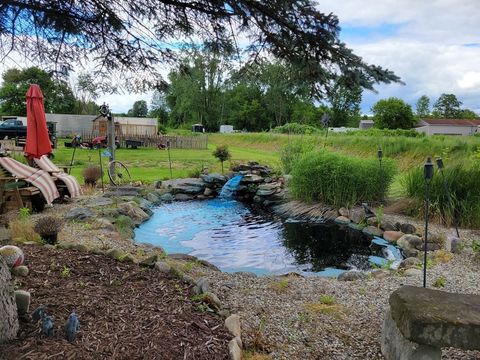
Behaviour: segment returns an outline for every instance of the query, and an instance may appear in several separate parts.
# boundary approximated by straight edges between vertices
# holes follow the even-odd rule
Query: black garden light
[[[459,238],[459,234],[458,227],[456,220],[455,213],[449,190],[448,185],[443,169],[444,169],[444,165],[443,161],[441,157],[437,157],[439,158],[436,158],[436,163],[439,170],[442,176],[445,194],[447,201],[448,205],[452,211],[453,213],[453,224],[455,228],[457,237]]]
[[[321,120],[322,126],[326,128],[326,134],[325,138],[324,147],[326,147],[327,140],[328,136],[328,133],[330,121],[330,116],[326,113],[325,112],[322,116]]]
[[[423,287],[426,288],[426,280],[427,258],[427,252],[428,230],[429,208],[429,199],[431,182],[433,178],[434,172],[434,166],[432,162],[430,157],[428,157],[426,162],[424,165],[424,177],[426,189],[425,196],[425,222],[424,245],[424,250],[423,279]]]
[[[170,176],[170,180],[174,179],[173,178],[172,171],[172,166],[170,152],[170,141],[167,141],[167,149],[169,161]]]

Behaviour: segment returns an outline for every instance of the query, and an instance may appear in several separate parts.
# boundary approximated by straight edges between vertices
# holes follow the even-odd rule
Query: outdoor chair
[[[0,212],[27,207],[36,211],[42,211],[46,203],[51,204],[59,195],[56,186],[49,174],[45,171],[33,168],[28,166],[8,157],[0,157]]]
[[[54,179],[59,189],[60,190],[66,186],[67,194],[70,198],[75,198],[81,196],[81,188],[78,182],[75,177],[66,173],[53,163],[48,156],[44,155],[39,158],[32,159],[36,166],[44,171],[48,172]]]

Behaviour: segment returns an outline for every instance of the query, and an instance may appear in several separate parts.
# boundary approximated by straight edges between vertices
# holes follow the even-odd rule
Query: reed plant
[[[466,165],[458,164],[444,170],[445,183],[440,171],[436,171],[431,183],[430,194],[430,206],[429,210],[431,215],[442,223],[450,226],[456,224],[461,227],[476,228],[480,228],[480,166],[477,164]],[[406,196],[414,200],[411,212],[419,216],[423,216],[424,209],[425,189],[425,184],[423,176],[423,168],[419,166],[406,174],[401,180]]]
[[[292,173],[291,190],[294,197],[306,201],[319,201],[337,207],[349,207],[362,202],[373,202],[380,201],[385,198],[386,193],[395,173],[395,163],[390,159],[383,158],[381,169],[376,158],[357,158],[322,150],[305,153],[294,165]]]

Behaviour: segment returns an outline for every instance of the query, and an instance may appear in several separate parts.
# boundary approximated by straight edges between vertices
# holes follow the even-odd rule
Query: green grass
[[[124,163],[128,168],[134,181],[141,181],[145,183],[151,183],[157,180],[170,179],[170,174],[168,156],[168,151],[153,148],[141,148],[137,149],[117,149],[116,154],[116,159]],[[213,137],[213,141],[210,142],[207,150],[171,149],[172,173],[174,178],[187,177],[195,170],[200,170],[204,167],[208,168],[210,172],[221,172],[220,162],[211,154],[217,144],[229,144],[228,138],[220,137]],[[225,163],[225,170],[229,168],[230,164],[249,161],[257,161],[275,167],[279,167],[279,156],[277,151],[259,151],[253,147],[228,146],[233,158]],[[74,166],[71,173],[83,184],[81,172],[89,164],[99,165],[99,154],[98,150],[77,149],[75,153]],[[73,153],[73,149],[64,147],[63,141],[59,141],[59,146],[54,152],[55,156],[54,163],[62,165],[69,164]],[[103,166],[106,167],[109,158],[102,157]],[[103,179],[107,181],[106,174]]]

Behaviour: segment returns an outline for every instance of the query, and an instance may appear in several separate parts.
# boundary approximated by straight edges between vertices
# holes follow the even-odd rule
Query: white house
[[[424,133],[427,135],[461,135],[463,136],[472,135],[475,133],[480,132],[480,119],[421,119],[419,123],[416,127],[416,131]]]
[[[363,129],[368,129],[373,128],[374,124],[374,121],[372,120],[360,120],[359,127],[360,129],[365,130]]]

